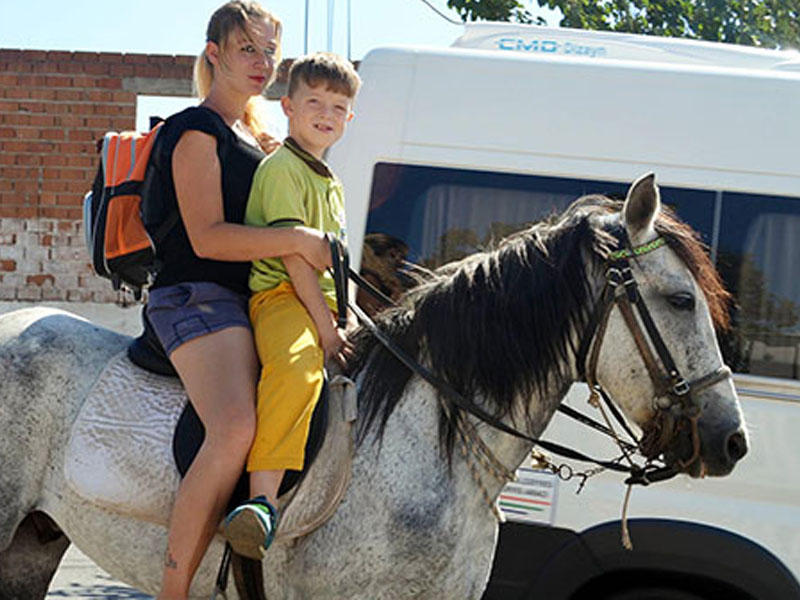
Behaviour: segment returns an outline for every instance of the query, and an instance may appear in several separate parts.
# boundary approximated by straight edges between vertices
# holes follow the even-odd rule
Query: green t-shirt
[[[343,190],[340,182],[326,165],[301,149],[292,139],[288,138],[282,147],[261,162],[254,175],[245,216],[245,224],[258,226],[281,227],[307,226],[327,233],[332,233],[345,241],[345,215]],[[290,278],[281,259],[277,258],[267,258],[253,261],[249,278],[249,287],[254,292],[272,289]],[[327,270],[319,274],[320,287],[329,306],[336,310],[335,283]]]

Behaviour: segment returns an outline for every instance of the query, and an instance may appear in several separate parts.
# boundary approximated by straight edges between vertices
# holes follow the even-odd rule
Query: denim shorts
[[[150,290],[146,311],[154,331],[168,356],[181,345],[195,338],[231,327],[241,326],[251,329],[248,313],[248,297],[212,282],[188,282]]]

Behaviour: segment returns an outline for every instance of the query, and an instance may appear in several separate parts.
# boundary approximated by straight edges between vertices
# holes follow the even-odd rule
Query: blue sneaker
[[[261,560],[264,556],[274,537],[277,523],[278,512],[267,500],[264,496],[258,496],[237,507],[224,520],[224,535],[234,552],[242,556],[255,560]]]

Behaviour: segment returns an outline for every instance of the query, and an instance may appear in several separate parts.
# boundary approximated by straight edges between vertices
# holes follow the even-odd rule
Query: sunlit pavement
[[[114,599],[151,600],[151,597],[115,580],[96,565],[73,545],[69,547],[50,586],[46,599],[53,600],[61,598],[80,599]]]

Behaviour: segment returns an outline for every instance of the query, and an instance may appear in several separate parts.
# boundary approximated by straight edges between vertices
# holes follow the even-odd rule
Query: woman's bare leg
[[[160,600],[181,600],[187,597],[192,579],[218,527],[228,500],[242,471],[255,431],[255,392],[258,375],[258,364],[251,332],[244,327],[233,327],[194,339],[176,349],[170,356],[191,401],[205,427],[205,439],[195,459],[179,487],[171,517]]]

